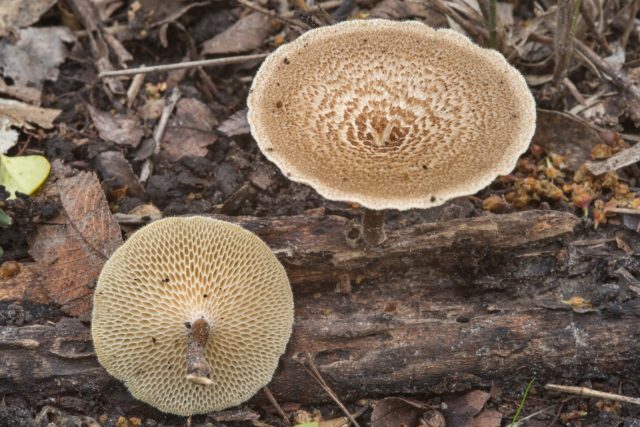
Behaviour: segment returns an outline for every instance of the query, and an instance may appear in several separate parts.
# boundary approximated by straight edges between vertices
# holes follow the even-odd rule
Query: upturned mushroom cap
[[[401,22],[373,19],[350,21],[309,31],[294,41],[279,48],[265,60],[254,79],[248,99],[248,119],[252,133],[264,155],[273,162],[292,180],[308,184],[328,199],[356,202],[370,209],[404,209],[436,206],[451,198],[474,193],[489,184],[497,175],[510,173],[518,158],[527,148],[535,128],[535,103],[523,77],[498,52],[481,48],[453,30],[435,30],[419,22]]]
[[[270,381],[291,334],[293,318],[292,292],[284,269],[266,245],[254,234],[230,223],[202,217],[161,219],[137,231],[113,255],[104,266],[95,291],[92,325],[92,334],[98,359],[111,375],[123,381],[133,396],[165,412],[181,415],[188,415],[219,410],[242,403]],[[204,355],[211,367],[212,386],[199,385],[185,379],[187,343],[191,325],[199,319],[205,319],[211,327]]]

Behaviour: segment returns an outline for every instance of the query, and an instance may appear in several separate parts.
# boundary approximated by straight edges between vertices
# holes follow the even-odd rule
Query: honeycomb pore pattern
[[[293,302],[291,289],[284,269],[266,245],[258,237],[236,225],[203,217],[163,219],[140,229],[117,250],[104,266],[95,291],[92,324],[92,334],[98,359],[111,375],[123,381],[133,396],[165,412],[181,415],[188,415],[219,410],[242,403],[270,381],[291,334],[293,318]],[[210,324],[210,333],[204,354],[212,369],[213,386],[196,385],[186,379],[186,354],[190,324],[203,317]]]
[[[267,58],[256,75],[247,102],[252,133],[265,156],[276,164],[290,179],[310,185],[328,199],[356,202],[372,209],[394,208],[398,209],[423,208],[438,205],[453,197],[474,193],[490,183],[497,175],[510,173],[519,155],[526,150],[535,129],[535,103],[524,79],[498,52],[480,48],[465,37],[451,30],[434,30],[420,22],[398,22],[374,19],[350,21],[309,31],[291,43],[282,46]]]

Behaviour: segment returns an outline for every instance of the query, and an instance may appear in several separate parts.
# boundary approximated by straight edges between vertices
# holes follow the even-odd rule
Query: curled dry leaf
[[[101,111],[87,104],[88,110],[101,138],[107,141],[123,146],[134,148],[138,146],[144,134],[142,126],[137,118],[117,114],[113,115],[108,112]]]
[[[0,41],[0,68],[5,78],[13,80],[13,85],[5,85],[7,89],[20,88],[35,88],[40,92],[45,81],[56,81],[59,74],[58,68],[65,60],[68,54],[68,50],[64,43],[70,43],[76,40],[75,35],[66,27],[33,27],[20,30],[14,44],[10,38],[6,38]],[[25,91],[25,95],[31,96],[31,92]],[[16,89],[13,94],[21,94]]]
[[[213,55],[244,52],[250,51],[259,48],[264,44],[265,40],[274,30],[269,17],[261,13],[254,12],[241,18],[233,25],[223,32],[204,42],[202,53],[204,55]]]
[[[213,131],[218,124],[211,110],[204,103],[192,98],[186,98],[180,100],[177,105],[175,117],[170,121],[161,144],[162,154],[172,160],[178,160],[183,157],[202,157],[207,155],[207,147],[215,142],[217,138]]]
[[[60,305],[65,313],[75,316],[84,316],[90,312],[92,291],[90,287],[95,282],[105,261],[122,242],[119,226],[112,217],[99,182],[95,174],[87,172],[80,172],[74,175],[60,162],[54,162],[53,169],[57,181],[47,186],[47,195],[60,198],[62,210],[56,218],[40,225],[29,243],[29,252],[36,263],[24,264],[19,274],[3,284],[0,294],[0,301],[5,300],[25,299],[30,302],[48,303],[52,301]]]

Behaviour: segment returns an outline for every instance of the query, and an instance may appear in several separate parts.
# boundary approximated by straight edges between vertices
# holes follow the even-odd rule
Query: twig
[[[630,6],[629,16],[625,30],[621,38],[620,44],[623,49],[625,48],[628,42],[635,25],[635,18],[638,12],[638,9],[640,4],[640,0],[632,0]]]
[[[153,154],[156,155],[160,152],[160,143],[164,134],[169,118],[181,96],[181,93],[178,87],[175,87],[168,100],[168,101],[163,110],[157,126],[154,131],[153,137],[154,145]],[[141,168],[139,181],[143,183],[149,178],[153,170],[153,164],[151,159],[146,159]]]
[[[131,108],[140,90],[145,79],[145,74],[136,74],[132,80],[127,92],[127,108]]]
[[[309,7],[309,12],[313,12],[317,11],[321,9],[328,10],[334,9],[339,7],[343,2],[342,0],[330,0],[320,3],[319,3],[314,6]],[[280,15],[281,17],[286,18],[294,18],[296,11],[290,11]]]
[[[317,368],[313,360],[312,356],[309,352],[305,352],[306,364],[303,363],[303,366],[335,402],[343,412],[352,424],[356,427],[360,427],[354,417],[339,399],[338,397],[328,385],[323,378]]]
[[[489,35],[489,47],[493,49],[497,49],[497,11],[496,0],[488,0],[488,13]]]
[[[291,424],[288,418],[275,398],[268,387],[264,385],[263,389],[262,389],[267,398],[274,407],[278,413],[282,418],[284,421],[286,425],[291,425]]]
[[[616,401],[638,405],[640,405],[640,398],[634,398],[616,394],[598,391],[584,387],[566,386],[551,384],[545,385],[545,389],[555,391],[589,397],[594,397]]]
[[[153,72],[166,71],[189,68],[216,66],[234,64],[250,61],[265,59],[270,53],[261,53],[259,54],[253,54],[211,59],[168,64],[153,66],[101,72],[98,77],[103,78],[121,76],[126,76],[138,74],[145,74]]]
[[[248,0],[236,0],[237,3],[244,6],[257,12],[262,13],[272,18],[283,22],[297,28],[303,28],[300,22],[293,21],[292,19],[279,15],[274,11],[264,8]]]
[[[574,40],[574,45],[575,49],[596,67],[601,72],[609,77],[614,85],[628,93],[633,98],[633,102],[640,103],[640,89],[634,83],[630,81],[627,75],[621,70],[616,70],[596,53],[586,45],[579,40]],[[539,42],[547,44],[553,44],[553,39],[552,38],[532,33],[531,38]]]
[[[488,39],[488,32],[483,28],[476,27],[470,20],[463,17],[456,11],[446,4],[441,0],[429,0],[435,10],[440,13],[451,18],[454,22],[464,29],[468,34],[473,36],[476,41]]]
[[[567,73],[571,61],[573,49],[573,41],[574,19],[576,8],[576,0],[558,0],[557,16],[554,34],[555,62],[553,77],[553,82],[557,87]]]
[[[586,167],[593,175],[599,175],[625,167],[640,161],[640,143],[636,143],[635,145],[616,154],[606,160],[599,162],[587,162]]]
[[[583,0],[580,5],[580,12],[581,16],[584,20],[588,28],[591,32],[598,43],[607,54],[610,55],[613,53],[608,43],[602,33],[597,27],[594,21],[589,12],[585,6],[585,2]]]
[[[169,98],[168,103],[163,110],[158,125],[155,130],[153,136],[155,144],[154,149],[154,154],[158,154],[160,151],[160,142],[164,134],[169,118],[181,96],[181,92],[178,87],[175,87]]]

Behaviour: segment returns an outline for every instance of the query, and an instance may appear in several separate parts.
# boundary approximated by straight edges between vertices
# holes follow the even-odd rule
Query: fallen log
[[[629,251],[638,251],[636,236],[602,231],[586,240],[572,232],[579,222],[573,215],[559,212],[532,211],[423,225],[388,231],[389,240],[376,249],[350,248],[343,243],[347,221],[338,217],[228,218],[259,234],[274,250],[286,266],[294,284],[296,315],[293,337],[270,386],[279,402],[319,403],[329,399],[304,369],[307,352],[331,388],[344,400],[391,395],[425,395],[492,385],[514,387],[531,378],[573,381],[636,372],[640,364],[640,331],[637,327],[640,308],[634,274],[640,271],[638,262]],[[136,401],[100,367],[93,353],[87,320],[53,316],[26,301],[22,304],[39,324],[0,327],[0,394],[38,401],[55,395],[59,402],[69,399],[90,414],[98,401],[120,406],[123,410],[158,416],[153,409]]]

